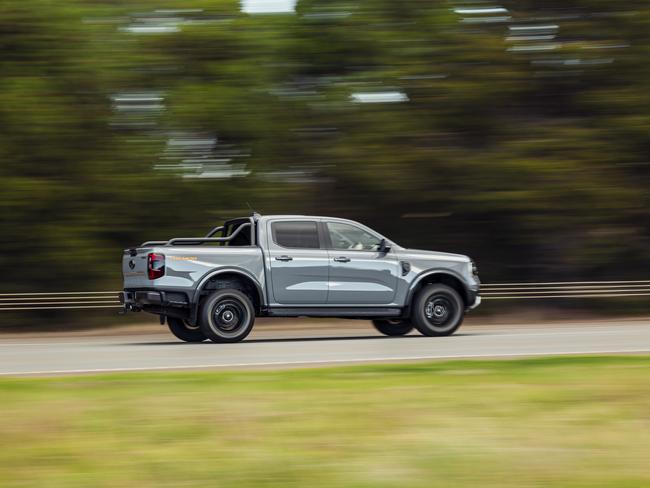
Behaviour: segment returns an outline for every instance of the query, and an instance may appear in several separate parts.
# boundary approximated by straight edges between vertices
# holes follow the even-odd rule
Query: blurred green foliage
[[[262,213],[302,213],[329,214],[361,220],[404,245],[466,253],[478,260],[484,280],[645,279],[649,255],[650,51],[650,5],[647,1],[555,0],[503,1],[509,20],[489,22],[489,16],[462,16],[453,2],[366,0],[358,2],[304,0],[290,14],[246,15],[237,1],[133,2],[11,0],[0,2],[0,264],[3,292],[114,289],[120,286],[119,260],[122,248],[150,239],[201,234],[225,217],[248,213],[246,201]],[[238,149],[248,175],[229,178],[185,178],[174,172],[157,170],[173,133],[211,134],[222,147]],[[113,100],[117,93],[160,92],[161,109],[122,114]],[[404,93],[409,100],[401,103],[353,103],[352,94],[387,91]],[[516,26],[556,25],[550,41],[516,39]]]

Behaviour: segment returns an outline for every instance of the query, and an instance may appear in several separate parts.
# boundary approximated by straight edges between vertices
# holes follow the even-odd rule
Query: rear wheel
[[[202,331],[212,342],[231,343],[241,341],[249,334],[253,327],[255,316],[254,309],[251,299],[242,291],[235,289],[224,289],[215,292],[206,298],[201,308],[200,321]]]
[[[410,321],[402,320],[381,320],[377,319],[372,321],[375,328],[380,332],[385,335],[390,336],[402,336],[407,334],[413,330],[413,326]]]
[[[207,339],[206,335],[201,331],[199,325],[193,326],[186,320],[175,317],[167,317],[168,326],[173,335],[177,337],[177,338],[186,342],[202,342]]]
[[[458,292],[449,286],[442,284],[432,284],[424,287],[415,298],[412,305],[412,321],[418,331],[427,336],[447,336],[452,334],[461,326],[464,316],[464,303]]]

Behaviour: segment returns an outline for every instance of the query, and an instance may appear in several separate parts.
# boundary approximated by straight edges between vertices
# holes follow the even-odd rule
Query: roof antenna
[[[257,220],[258,219],[262,216],[254,210],[248,201],[245,201],[246,205],[247,205],[251,212],[253,217]]]

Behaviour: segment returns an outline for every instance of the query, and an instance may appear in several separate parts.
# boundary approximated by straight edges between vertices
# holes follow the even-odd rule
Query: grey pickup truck
[[[167,241],[150,241],[124,251],[122,266],[125,290],[119,294],[125,311],[144,311],[159,315],[162,325],[166,321],[172,333],[182,341],[199,342],[209,339],[214,342],[239,342],[251,332],[256,317],[332,317],[370,320],[381,333],[394,336],[407,334],[414,328],[425,336],[445,336],[454,333],[462,323],[464,313],[480,304],[478,272],[474,263],[468,256],[404,248],[360,223],[338,218],[288,215],[262,216],[256,213],[251,216],[229,220],[209,232],[206,237],[175,238]]]

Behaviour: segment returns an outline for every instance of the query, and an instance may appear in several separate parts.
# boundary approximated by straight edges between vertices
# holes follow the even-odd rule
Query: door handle
[[[294,258],[291,257],[286,255],[281,255],[283,256],[279,256],[275,257],[275,260],[280,261],[286,261],[284,262],[290,261]]]
[[[337,257],[333,259],[335,260],[333,261],[340,262],[346,263],[351,261],[350,258],[346,257]]]

